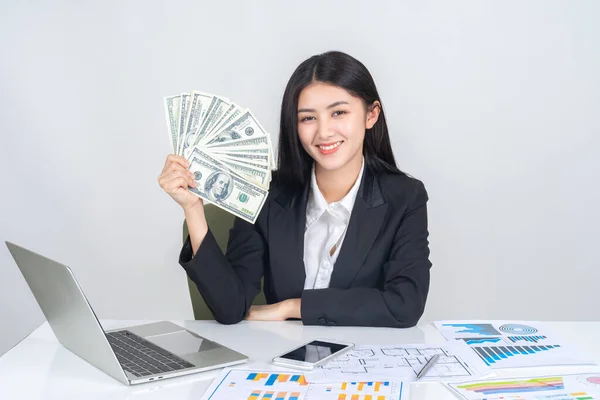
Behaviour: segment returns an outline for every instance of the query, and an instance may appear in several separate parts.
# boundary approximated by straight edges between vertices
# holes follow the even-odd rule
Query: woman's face
[[[319,82],[314,82],[305,88],[300,94],[298,102],[298,129],[299,137],[303,147],[316,162],[318,168],[330,171],[337,170],[351,164],[360,166],[366,128],[370,129],[375,123],[379,114],[379,108],[375,107],[370,112],[366,110],[363,100],[353,96],[345,90],[330,84]]]

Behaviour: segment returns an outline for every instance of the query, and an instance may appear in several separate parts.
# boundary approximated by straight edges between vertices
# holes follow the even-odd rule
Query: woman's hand
[[[245,319],[251,321],[282,321],[291,318],[301,318],[301,299],[289,299],[278,303],[267,305],[251,306]]]
[[[185,158],[175,154],[171,154],[167,156],[164,168],[158,178],[159,185],[168,194],[185,210],[191,209],[199,204],[203,204],[200,198],[186,190],[189,187],[196,187],[193,174],[188,170],[189,164]]]

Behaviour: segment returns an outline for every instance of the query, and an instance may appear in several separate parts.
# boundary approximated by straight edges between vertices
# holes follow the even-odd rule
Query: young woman
[[[196,186],[186,160],[176,155],[169,155],[159,179],[160,186],[183,208],[190,234],[181,252],[179,261],[198,288],[217,321],[230,324],[244,320],[270,320],[301,319],[304,324],[366,326],[411,327],[417,323],[423,312],[429,288],[430,270],[426,203],[429,197],[422,183],[396,169],[382,104],[372,77],[363,64],[345,53],[329,52],[308,58],[296,69],[287,85],[282,101],[277,169],[274,173],[269,196],[254,225],[237,218],[230,233],[227,254],[223,255],[207,225],[201,200],[185,189]],[[260,290],[263,276],[267,306],[250,306]]]

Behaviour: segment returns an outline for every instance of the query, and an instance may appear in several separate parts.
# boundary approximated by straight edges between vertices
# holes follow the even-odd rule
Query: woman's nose
[[[319,119],[317,130],[318,128],[317,135],[320,140],[324,140],[333,136],[334,134],[332,131],[331,126],[328,120],[321,119],[320,121]]]

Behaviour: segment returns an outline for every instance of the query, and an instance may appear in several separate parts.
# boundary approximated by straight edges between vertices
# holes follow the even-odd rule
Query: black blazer
[[[282,185],[272,184],[269,195],[254,225],[237,218],[231,231],[226,256],[221,252],[210,230],[193,258],[189,236],[183,247],[179,261],[189,276],[196,284],[207,305],[217,321],[227,324],[237,323],[244,318],[261,287],[261,279],[264,275],[264,292],[268,305],[292,298],[301,298],[301,315],[303,324],[364,326],[410,327],[417,323],[423,312],[429,288],[430,270],[426,203],[429,197],[421,181],[401,174],[371,174],[366,167],[355,202],[346,235],[332,273],[329,288],[324,289],[304,290],[305,272],[303,253],[306,212],[310,183],[301,191],[293,192]]]

